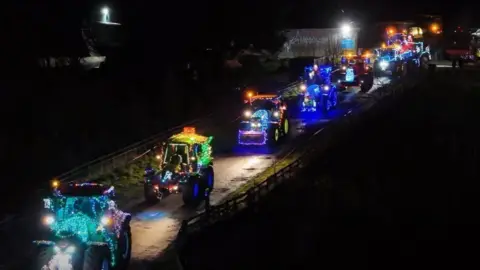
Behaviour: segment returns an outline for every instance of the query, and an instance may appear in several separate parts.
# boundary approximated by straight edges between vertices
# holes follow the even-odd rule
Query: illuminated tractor
[[[400,33],[395,32],[393,28],[387,28],[387,42],[380,48],[376,49],[377,58],[374,64],[374,70],[375,76],[383,76],[387,75],[402,76],[406,75],[408,68],[419,67],[427,70],[431,57],[429,48],[424,46],[423,42],[419,41],[419,42],[414,41],[413,36],[404,32]]]
[[[207,137],[196,133],[195,128],[191,127],[185,127],[182,132],[171,136],[163,146],[162,154],[160,158],[161,162],[160,170],[156,170],[149,167],[145,170],[144,185],[144,196],[147,202],[155,202],[160,200],[169,194],[182,192],[182,197],[185,205],[196,205],[207,197],[214,187],[214,172],[213,165],[212,148],[211,144],[213,137]]]
[[[398,76],[404,74],[406,71],[406,63],[402,59],[399,53],[399,50],[392,46],[391,46],[380,49],[376,49],[377,59],[374,63],[374,73],[376,77],[389,76],[389,75]]]
[[[303,77],[303,82],[300,87],[302,92],[300,96],[301,100],[300,107],[302,112],[314,112],[321,111],[326,114],[337,106],[338,100],[338,95],[336,86],[331,83],[331,79],[332,67],[328,65],[320,66],[315,65],[311,67],[309,66],[305,68],[305,73]]]
[[[282,103],[277,95],[255,95],[250,97],[249,101],[243,113],[243,119],[240,123],[240,126],[238,132],[238,144],[243,145],[274,145],[279,143],[282,137],[285,137],[289,131],[289,123],[286,105]]]
[[[332,72],[331,79],[337,86],[341,90],[345,90],[351,87],[359,87],[361,92],[366,92],[370,90],[373,86],[374,80],[372,69],[370,66],[370,58],[365,55],[349,55],[342,57],[342,63],[340,67]]]
[[[40,240],[33,241],[36,246],[36,254],[32,259],[31,269],[74,270],[127,269],[131,254],[131,238],[130,225],[131,215],[120,210],[112,199],[114,192],[113,186],[105,186],[95,183],[71,183],[61,184],[55,181],[52,195],[43,199],[42,223],[43,223]]]

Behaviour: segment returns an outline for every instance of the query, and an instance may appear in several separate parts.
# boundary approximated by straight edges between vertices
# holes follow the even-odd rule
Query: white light
[[[342,66],[342,70],[346,70],[346,66]]]
[[[101,218],[101,223],[104,225],[109,225],[111,223],[111,219],[108,217],[105,216]]]
[[[252,115],[251,111],[248,111],[248,110],[244,112],[244,116],[246,117],[250,117]]]
[[[381,61],[380,64],[379,63],[381,69],[384,70],[388,67],[389,63],[386,61]]]
[[[46,225],[50,225],[54,223],[55,219],[52,215],[47,215],[49,216],[45,216],[43,219],[43,223]]]
[[[66,249],[66,253],[67,253],[71,254],[75,252],[76,248],[75,250],[75,246],[70,246]]]
[[[104,7],[101,11],[103,15],[108,15],[109,13],[109,9],[105,7],[105,9]]]
[[[304,91],[306,90],[306,85],[304,84],[303,83],[300,87],[301,90]]]
[[[277,111],[274,112],[274,117],[278,117],[279,116],[279,112]]]
[[[326,91],[328,91],[330,89],[328,85],[326,85],[322,88]]]
[[[349,35],[351,33],[352,29],[352,27],[348,24],[344,24],[341,28],[341,33],[344,35]]]

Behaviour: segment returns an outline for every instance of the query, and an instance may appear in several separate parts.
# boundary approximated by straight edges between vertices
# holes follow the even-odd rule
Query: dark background
[[[276,36],[276,31],[287,28],[308,28],[337,27],[342,20],[351,19],[362,25],[381,20],[406,19],[418,13],[441,13],[447,21],[474,24],[473,9],[466,3],[402,1],[402,4],[371,1],[361,3],[350,1],[321,2],[317,1],[242,1],[236,2],[214,1],[176,1],[162,2],[140,1],[104,1],[23,1],[5,6],[8,22],[5,27],[2,88],[1,92],[2,127],[0,148],[6,176],[4,194],[18,187],[18,183],[38,183],[91,159],[141,139],[170,125],[186,120],[194,112],[177,100],[198,98],[215,81],[227,80],[221,69],[221,60],[233,50],[252,45],[274,51],[282,44]],[[112,20],[121,22],[127,41],[121,49],[105,49],[105,53],[112,56],[112,67],[107,74],[46,74],[36,69],[35,58],[49,56],[75,56],[86,55],[79,33],[83,21],[98,18],[98,10],[105,5],[112,9]],[[193,83],[184,71],[185,63],[194,61],[207,74],[205,81]],[[186,111],[181,114],[165,117],[169,110]],[[165,108],[165,99],[171,104],[178,104],[179,108]],[[205,48],[213,48],[213,52],[206,56]],[[230,47],[231,40],[235,40],[235,49]],[[193,93],[192,86],[201,90]]]

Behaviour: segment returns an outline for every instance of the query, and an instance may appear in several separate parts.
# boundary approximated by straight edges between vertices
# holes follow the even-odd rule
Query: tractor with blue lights
[[[105,186],[95,183],[61,183],[54,181],[52,195],[43,199],[44,208],[42,219],[42,234],[40,240],[34,241],[36,248],[36,254],[32,262],[32,269],[51,270],[72,270],[127,269],[130,259],[132,242],[130,228],[131,215],[120,210],[113,200],[114,192],[113,186]]]
[[[389,28],[387,31],[387,41],[382,47],[375,50],[377,58],[374,64],[374,70],[375,76],[383,76],[387,75],[400,76],[406,75],[408,69],[414,67],[419,67],[423,69],[427,69],[431,58],[429,48],[427,45],[425,48],[423,42],[419,41],[414,41],[413,36],[409,35],[404,32],[400,33],[396,33],[394,30]]]
[[[171,136],[163,146],[162,153],[157,157],[161,160],[160,169],[156,170],[150,167],[146,167],[144,181],[144,196],[147,202],[157,202],[169,194],[181,192],[183,200],[185,205],[196,205],[208,196],[214,187],[214,176],[212,150],[211,144],[213,137],[208,137],[197,134],[194,127],[185,127],[182,132]]]
[[[302,91],[300,96],[301,100],[300,107],[302,112],[316,112],[320,110],[325,114],[327,113],[336,107],[338,102],[338,95],[336,86],[331,83],[331,77],[332,67],[327,65],[321,66],[313,65],[305,68],[304,76],[301,78],[303,82],[300,87]]]
[[[361,92],[367,92],[373,87],[374,79],[371,67],[370,66],[370,57],[365,55],[349,55],[341,57],[341,65],[337,69],[332,72],[331,79],[335,84],[336,82],[338,89],[345,90],[351,87],[359,87]]]
[[[275,145],[279,143],[282,137],[286,137],[289,131],[289,122],[286,104],[282,103],[280,97],[270,94],[256,95],[250,94],[248,96],[247,105],[243,113],[243,119],[238,130],[238,144],[243,145]]]

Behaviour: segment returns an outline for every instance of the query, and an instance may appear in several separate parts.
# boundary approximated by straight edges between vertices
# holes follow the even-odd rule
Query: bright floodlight
[[[343,35],[347,35],[350,34],[350,33],[352,29],[350,25],[349,24],[345,24],[341,27],[341,31]]]
[[[110,23],[110,15],[109,13],[110,11],[107,7],[103,7],[105,8],[102,8],[101,12],[103,16],[102,17],[102,22],[105,23]]]

